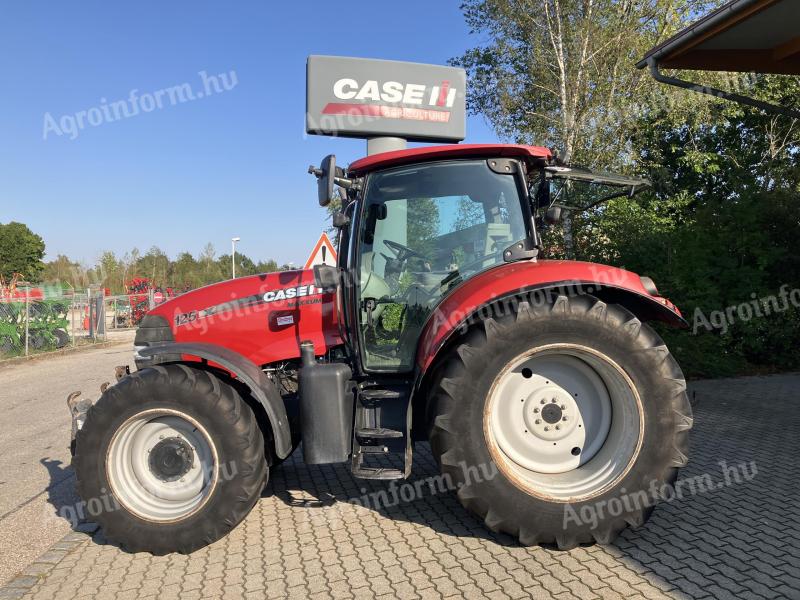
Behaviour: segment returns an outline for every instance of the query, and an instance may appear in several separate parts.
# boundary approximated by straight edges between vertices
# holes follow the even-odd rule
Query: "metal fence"
[[[14,296],[0,296],[0,359],[55,350],[67,347],[107,341],[109,331],[131,329],[136,327],[145,313],[155,305],[153,293],[112,296],[105,296],[102,290],[71,293],[60,293],[46,292],[33,295],[23,290],[16,292]]]

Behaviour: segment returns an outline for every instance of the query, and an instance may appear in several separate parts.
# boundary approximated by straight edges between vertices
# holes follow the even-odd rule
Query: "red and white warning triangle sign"
[[[335,266],[337,262],[337,255],[333,245],[327,234],[323,232],[320,237],[308,259],[305,264],[304,269],[310,269],[315,265],[324,265]]]

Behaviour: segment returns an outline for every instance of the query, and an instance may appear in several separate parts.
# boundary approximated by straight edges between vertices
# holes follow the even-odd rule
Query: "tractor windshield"
[[[424,321],[441,298],[455,285],[481,271],[503,262],[503,251],[513,243],[526,237],[525,219],[515,176],[494,173],[483,159],[433,163],[395,168],[370,175],[366,184],[365,203],[360,232],[360,327],[365,367],[372,370],[404,371],[412,368],[418,337]]]

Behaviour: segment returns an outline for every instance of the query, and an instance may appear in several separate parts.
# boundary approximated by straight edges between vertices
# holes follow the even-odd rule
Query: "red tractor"
[[[545,148],[517,145],[446,145],[374,154],[341,169],[331,155],[316,169],[322,206],[332,201],[337,186],[343,206],[332,221],[339,232],[338,265],[239,278],[202,288],[161,304],[147,314],[136,335],[136,371],[124,376],[86,411],[76,410],[75,468],[79,492],[107,537],[132,551],[190,552],[225,535],[247,515],[262,494],[269,472],[301,443],[307,464],[348,463],[355,478],[394,480],[410,476],[415,441],[427,441],[462,504],[493,529],[515,536],[523,544],[553,544],[564,550],[585,543],[609,543],[626,525],[640,526],[652,512],[653,491],[675,481],[678,468],[686,464],[692,416],[681,369],[647,320],[684,328],[685,320],[649,279],[617,268],[589,263],[540,259],[541,232],[565,208],[587,207],[615,195],[636,193],[647,181],[564,167]]]

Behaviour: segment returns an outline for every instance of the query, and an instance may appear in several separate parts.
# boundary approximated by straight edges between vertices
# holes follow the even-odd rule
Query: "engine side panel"
[[[341,343],[335,294],[324,292],[314,285],[313,270],[301,271],[286,271],[239,278],[208,286],[177,297],[157,307],[148,314],[162,316],[169,322],[176,342],[200,342],[221,346],[244,356],[257,365],[298,358],[300,354],[300,342],[306,340],[313,341],[318,355]]]

